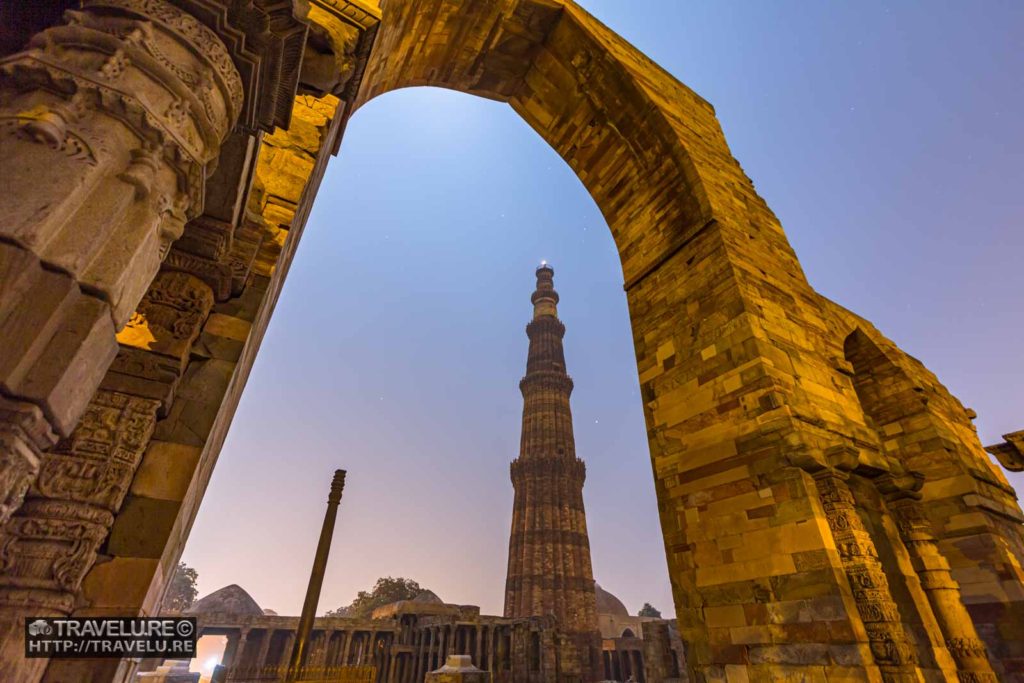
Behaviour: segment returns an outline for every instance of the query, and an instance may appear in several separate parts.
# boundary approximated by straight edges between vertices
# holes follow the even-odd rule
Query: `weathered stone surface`
[[[0,228],[0,339],[5,347],[0,366],[0,388],[13,400],[39,405],[55,434],[68,436],[100,383],[117,349],[113,331],[123,325],[149,286],[172,241],[181,235],[186,219],[201,212],[206,167],[215,157],[241,106],[241,82],[224,45],[212,31],[164,0],[87,0],[80,11],[67,11],[65,25],[50,27],[30,40],[26,49],[0,60],[0,174],[6,179],[0,207],[5,219]],[[5,484],[0,497],[11,502],[0,511],[6,515],[33,476],[32,467],[17,467],[25,475]],[[17,430],[5,426],[4,460],[17,460],[23,448],[10,436]]]
[[[1002,435],[1006,441],[1000,444],[988,446],[984,449],[994,455],[1005,468],[1011,471],[1024,471],[1024,430]]]
[[[159,606],[166,580],[171,576],[200,502],[245,378],[237,369],[239,360],[251,362],[266,323],[254,337],[253,321],[269,314],[266,303],[272,279],[252,272],[263,258],[265,273],[279,280],[284,274],[275,274],[278,256],[290,230],[301,231],[301,226],[273,224],[258,212],[263,193],[249,192],[249,207],[241,223],[230,236],[209,223],[196,232],[188,248],[206,255],[171,250],[190,258],[167,264],[147,298],[138,315],[142,332],[158,331],[150,339],[139,332],[122,335],[122,350],[103,383],[164,399],[152,443],[143,458],[123,508],[116,516],[101,558],[86,575],[75,615],[98,614],[150,613]],[[315,149],[304,150],[281,133],[282,147],[318,158],[316,174],[322,174],[331,147],[322,149],[337,101],[328,95],[324,103],[305,95],[296,99],[297,121],[308,114],[321,123]],[[115,680],[133,670],[131,666],[116,671],[99,661],[91,668],[65,661],[53,661],[43,680],[59,683],[91,675],[96,680]],[[130,588],[122,590],[118,583],[131,574]],[[269,165],[271,157],[260,155],[258,165]],[[216,247],[221,235],[230,246]],[[158,293],[160,288],[173,290],[173,295]]]
[[[68,435],[99,387],[157,404],[159,442],[191,455],[145,462],[112,547],[140,557],[104,553],[83,580],[78,614],[153,610],[180,552],[282,285],[326,164],[353,109],[376,95],[411,85],[439,85],[507,102],[568,162],[600,206],[621,255],[661,519],[678,618],[695,681],[985,679],[984,649],[997,677],[1024,679],[1024,516],[1006,479],[980,446],[969,412],[924,368],[862,319],[813,292],[777,220],[733,159],[711,106],[569,0],[383,1],[313,0],[314,37],[305,50],[289,3],[189,0],[88,0],[83,10],[0,63],[0,156],[10,165],[0,251],[0,340],[18,353],[0,356],[1,515],[14,513],[48,446]],[[115,349],[113,331],[132,315],[166,256],[165,268],[203,281],[213,293],[215,317],[175,341],[164,323],[185,310],[156,303],[104,378]],[[184,225],[200,213],[206,168],[239,112],[246,132],[286,122],[290,111],[293,128],[264,136],[246,201],[251,135],[226,157],[214,223]],[[496,648],[546,671],[557,670],[555,635],[529,628],[499,636]],[[47,680],[112,680],[116,666],[52,663]],[[887,477],[920,474],[920,515],[885,490]],[[154,67],[154,46],[185,67],[175,78]],[[65,513],[42,499],[25,511],[49,518]],[[1016,467],[1015,438],[994,453]],[[162,492],[153,472],[179,466]],[[554,379],[537,383],[546,392],[566,390]],[[965,608],[983,648],[965,628]],[[242,30],[231,22],[257,17]],[[456,636],[439,627],[431,637]],[[310,58],[300,78],[299,56]]]
[[[66,615],[71,612],[83,578],[93,564],[131,482],[132,476],[154,427],[159,401],[103,391],[94,397],[73,434],[41,457],[38,475],[23,504],[0,530],[0,641],[3,649],[0,658],[0,677],[4,680],[32,679],[40,674],[45,662],[24,660],[22,617],[28,615]]]
[[[150,442],[132,482],[130,491],[134,495],[156,499],[179,501],[184,499],[191,481],[191,477],[201,453],[201,448],[170,442],[163,442],[154,439]]]
[[[449,655],[446,660],[444,666],[427,673],[425,679],[426,683],[489,683],[489,677],[487,673],[474,666],[470,655]]]
[[[600,679],[600,637],[597,614],[597,602],[583,500],[585,465],[576,455],[569,400],[573,384],[566,371],[562,340],[566,329],[557,316],[558,293],[553,289],[553,269],[545,264],[536,270],[537,286],[531,298],[535,314],[526,329],[530,340],[526,373],[519,385],[524,400],[520,454],[510,467],[515,492],[505,592],[504,616],[517,618],[552,615],[565,635],[560,653],[561,672],[568,676],[578,676],[586,682]]]
[[[116,337],[121,345],[144,350],[174,359],[179,370],[184,367],[193,343],[198,336],[203,322],[213,305],[213,293],[210,287],[196,277],[183,272],[161,272],[154,280],[149,289],[125,327]]]

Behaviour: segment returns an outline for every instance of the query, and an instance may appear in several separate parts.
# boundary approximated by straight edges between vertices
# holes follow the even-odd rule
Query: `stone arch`
[[[941,479],[949,475],[951,467],[968,467],[982,477],[1006,486],[1009,482],[980,445],[973,425],[974,413],[962,404],[922,362],[906,353],[868,322],[847,311],[843,311],[839,323],[843,357],[850,365],[849,370],[857,399],[873,429],[880,430],[882,442],[889,441],[893,454],[911,469],[925,473],[931,479]],[[904,427],[896,423],[908,420],[915,416],[927,417],[928,424],[942,444],[940,448],[951,455],[943,459],[922,457],[928,447],[910,449],[897,446],[891,438],[896,434],[906,434]]]
[[[990,651],[996,672],[1007,675],[1003,662],[1010,658],[1005,641],[996,635],[1007,618],[1019,618],[1021,606],[993,605],[993,598],[1001,591],[997,567],[1016,566],[1024,554],[1019,518],[1003,500],[1011,491],[1003,474],[982,449],[970,421],[972,416],[918,360],[904,353],[867,322],[856,322],[843,341],[844,358],[851,364],[853,385],[870,427],[876,431],[883,451],[893,462],[894,472],[909,472],[919,480],[909,488],[924,505],[909,508],[906,497],[894,497],[895,489],[888,475],[876,481],[903,533],[909,528],[930,541],[922,543],[903,538],[915,563],[927,563],[933,570],[931,579],[921,578],[927,593],[937,585],[946,590],[955,590],[963,597],[949,610],[949,604],[932,600],[934,616],[960,669],[973,667],[968,649],[955,646],[962,642],[975,643],[974,652]],[[914,557],[923,547],[929,551],[927,557]],[[958,520],[973,518],[974,523],[963,524]],[[959,627],[966,632],[950,634]]]
[[[634,632],[629,628],[627,628],[622,632],[621,637],[624,638],[635,638],[636,636]]]
[[[713,217],[712,191],[698,166],[731,158],[709,104],[666,72],[648,62],[635,63],[611,56],[633,48],[572,3],[505,0],[488,3],[468,3],[457,13],[442,2],[414,3],[382,2],[388,21],[381,24],[355,107],[395,89],[419,86],[442,87],[508,103],[574,170],[604,215],[620,252],[626,283],[641,277],[657,260],[705,225]],[[686,121],[672,121],[664,100],[672,100]],[[635,140],[638,129],[643,131],[643,141]]]
[[[804,574],[797,559],[787,551],[736,558],[732,548],[717,548],[713,520],[703,521],[694,494],[711,485],[722,513],[729,498],[772,489],[764,477],[768,461],[787,468],[781,440],[765,436],[756,415],[772,414],[789,441],[820,449],[833,431],[850,432],[845,409],[820,410],[820,431],[791,418],[794,411],[818,413],[820,390],[807,388],[797,377],[831,371],[822,343],[810,335],[794,341],[773,320],[780,312],[813,328],[821,310],[805,302],[814,296],[776,220],[730,154],[711,106],[574,4],[509,0],[496,3],[403,3],[384,0],[384,16],[355,106],[398,88],[432,85],[506,102],[570,165],[601,209],[619,251],[630,307],[669,564],[684,638],[694,644],[692,667],[702,672],[722,655],[709,646],[710,630],[747,626],[706,620],[707,608],[727,610],[736,606],[736,592],[717,588],[723,582],[744,584],[751,601],[761,601],[753,583],[768,564],[777,575]],[[772,496],[758,505],[736,501],[741,515],[776,514]],[[831,537],[806,537],[807,549],[828,547]],[[770,649],[774,636],[766,632],[748,650]],[[716,431],[709,422],[713,413],[732,425]],[[830,417],[845,415],[840,429],[828,429]],[[838,581],[827,590],[843,595],[850,587]],[[848,406],[851,398],[837,394],[829,399]],[[740,533],[760,538],[754,524]],[[859,624],[852,602],[847,617]],[[718,577],[716,565],[733,566]],[[858,655],[870,661],[866,648]]]
[[[163,387],[142,406],[155,436],[132,444],[136,474],[103,548],[103,561],[67,579],[66,594],[80,591],[92,613],[152,610],[186,537],[329,157],[340,141],[348,114],[373,97],[401,87],[435,85],[507,102],[566,160],[599,204],[618,248],[629,306],[661,521],[679,625],[694,680],[719,679],[727,665],[740,677],[768,678],[781,666],[793,677],[818,675],[839,660],[851,663],[850,676],[877,679],[886,645],[863,622],[830,523],[846,497],[840,467],[887,442],[865,420],[842,344],[857,318],[817,294],[806,280],[780,225],[728,149],[711,106],[570,0],[382,0],[316,0],[308,18],[322,27],[306,45],[314,49],[290,121],[281,95],[291,93],[303,28],[288,17],[290,3],[173,0],[174,10],[199,16],[206,48],[188,53],[245,77],[221,97],[246,132],[282,126],[263,138],[250,205],[257,217],[241,219],[237,200],[225,216],[178,225],[200,208],[171,206],[166,234],[183,235],[168,252],[149,229],[136,234],[140,257],[128,264],[101,253],[102,274],[130,284],[114,302],[93,295],[103,289],[73,269],[40,268],[52,255],[2,233],[0,253],[16,265],[15,288],[0,289],[0,334],[10,320],[26,320],[12,293],[65,290],[81,298],[80,305],[55,301],[52,315],[34,310],[10,362],[0,361],[0,456],[28,454],[16,482],[3,481],[1,518],[15,513],[34,476],[31,459],[69,433],[86,409],[130,415],[120,395],[137,396],[141,369],[177,387],[173,399]],[[935,429],[934,453],[961,463],[954,477],[927,482],[922,494],[959,526],[940,536],[939,545],[963,576],[980,577],[963,594],[993,638],[1004,637],[1008,661],[1024,650],[1014,624],[1024,623],[1019,512],[1010,489],[969,461],[980,446],[960,405],[915,361],[882,344],[898,367],[938,388],[923,421]],[[137,307],[161,262],[164,268],[196,275],[216,294],[217,310],[179,310],[192,324],[169,369],[129,344],[115,344],[113,325]],[[126,20],[121,0],[88,0],[97,26]],[[233,167],[220,149],[219,169],[242,169],[228,198],[236,201],[255,142],[245,139]],[[34,95],[44,91],[15,68],[0,71],[0,87]],[[42,158],[38,140],[6,137],[16,152],[1,159]],[[69,158],[59,135],[48,166],[55,177],[84,160]],[[211,161],[235,119],[226,115],[198,160]],[[795,600],[832,621],[829,629],[808,630]],[[74,232],[80,242],[109,240],[105,220]],[[3,110],[10,124],[51,131],[53,119],[26,122],[20,112]],[[136,193],[142,199],[172,198],[163,182]],[[92,680],[112,680],[97,664],[82,663]],[[195,122],[173,116],[166,133]],[[176,46],[193,38],[161,29]],[[126,178],[144,186],[143,163]],[[77,678],[51,666],[50,681]],[[15,553],[4,563],[31,574]],[[66,333],[78,331],[98,340],[88,345]],[[69,123],[51,91],[58,123]],[[97,326],[70,325],[87,313]],[[175,477],[153,477],[168,462]],[[224,251],[244,262],[239,275]],[[266,12],[267,22],[251,22],[251,12]],[[117,185],[115,194],[128,206],[130,195]],[[76,382],[75,393],[62,384],[65,375]],[[25,186],[22,168],[10,176]],[[128,158],[132,140],[117,148]],[[331,79],[332,68],[352,70]]]

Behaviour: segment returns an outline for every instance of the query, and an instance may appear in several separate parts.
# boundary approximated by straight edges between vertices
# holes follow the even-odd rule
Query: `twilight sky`
[[[585,494],[596,579],[635,612],[646,601],[673,613],[657,514],[620,265],[602,216],[570,169],[505,105],[442,90],[420,88],[387,94],[357,112],[330,167],[183,558],[198,570],[200,595],[237,582],[262,605],[286,615],[299,613],[333,469],[349,469],[320,611],[345,604],[382,574],[414,578],[449,602],[479,604],[486,613],[501,613],[512,497],[508,466],[518,450],[521,404],[517,384],[525,369],[533,269],[542,258],[552,262],[561,299],[578,453],[589,465]],[[734,154],[779,217],[815,288],[867,318],[931,369],[978,417],[976,424],[984,444],[1024,425],[1024,304],[1024,171],[1024,4],[1018,0],[883,2],[588,0],[585,7],[714,104]],[[1010,478],[1023,491],[1024,476]]]

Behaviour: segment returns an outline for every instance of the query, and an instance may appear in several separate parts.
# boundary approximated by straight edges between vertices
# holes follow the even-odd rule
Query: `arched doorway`
[[[829,667],[836,652],[859,667],[914,668],[914,661],[893,656],[865,620],[822,510],[827,501],[809,473],[832,467],[828,452],[876,469],[884,462],[863,463],[868,424],[841,354],[840,309],[810,288],[780,226],[730,154],[710,105],[571,2],[541,0],[388,2],[363,35],[377,34],[356,94],[340,92],[346,113],[376,95],[411,85],[437,85],[508,102],[572,167],[601,208],[621,255],[666,550],[683,638],[690,644],[694,670],[706,676],[738,658],[751,675],[764,675],[772,665]],[[66,514],[67,508],[50,505],[53,496],[80,496],[82,490],[32,493],[31,505],[21,505],[37,465],[29,440],[57,442],[40,425],[67,435],[104,379],[99,370],[120,353],[111,340],[140,300],[170,316],[193,320],[163,355],[179,362],[145,369],[184,381],[172,406],[164,393],[125,403],[127,382],[108,382],[89,407],[85,422],[130,423],[135,441],[117,444],[135,466],[145,456],[180,463],[190,476],[145,482],[124,505],[99,502],[118,511],[103,565],[88,569],[110,527],[98,522],[69,574],[45,577],[61,595],[60,610],[70,611],[82,579],[93,603],[109,608],[153,606],[190,524],[296,244],[294,232],[264,268],[261,296],[216,315],[247,314],[253,329],[227,331],[243,347],[192,359],[191,349],[214,303],[229,301],[237,284],[229,263],[204,270],[178,251],[162,262],[187,217],[170,199],[179,184],[201,196],[203,163],[213,158],[244,103],[247,124],[285,122],[279,99],[260,108],[245,101],[220,38],[199,31],[203,42],[216,47],[222,86],[215,124],[203,128],[202,162],[173,170],[131,152],[135,140],[126,136],[117,149],[132,172],[110,181],[130,249],[89,248],[89,268],[79,269],[79,252],[51,247],[74,239],[84,254],[86,238],[60,224],[41,249],[34,239],[0,243],[0,248],[35,258],[27,281],[60,279],[78,302],[27,328],[85,335],[62,365],[50,362],[57,343],[28,334],[15,366],[21,375],[45,366],[46,387],[25,382],[4,391],[34,408],[3,417],[23,469],[2,494],[17,544],[42,544],[29,532],[35,519]],[[292,206],[264,204],[300,230],[329,150],[341,139],[336,106],[303,100],[319,133]],[[62,114],[26,122],[38,134],[11,141],[16,157],[28,148],[39,165],[51,154],[58,170],[99,166],[86,148],[64,135]],[[794,600],[808,600],[844,626],[808,634],[800,626],[800,613],[773,609]],[[986,523],[1017,511],[1011,492],[970,475],[971,494],[992,489],[998,505],[973,505]],[[939,415],[962,444],[979,448],[964,410]],[[216,226],[194,226],[191,249],[223,256]],[[992,557],[972,558],[980,570],[977,590],[1003,585]],[[166,200],[145,207],[146,230],[135,230],[127,209],[133,198]],[[73,437],[43,460],[61,462],[90,453]],[[1010,547],[1020,547],[1020,531],[1003,521],[992,524],[993,534]],[[88,366],[74,391],[59,391],[63,370]],[[82,182],[82,193],[60,199],[107,210]],[[165,7],[159,35],[196,27],[195,20],[168,22]],[[103,324],[73,326],[63,319],[73,310]],[[185,120],[200,107],[167,107],[173,121]],[[151,278],[162,263],[193,275]],[[122,2],[95,0],[107,13],[121,20]],[[115,363],[116,380],[146,364]],[[186,301],[161,296],[168,290],[197,292]],[[1012,625],[1022,600],[997,618]],[[147,180],[145,168],[166,170],[155,186]],[[814,645],[798,652],[775,647],[779,642]],[[129,466],[120,496],[128,491],[135,471]],[[158,447],[148,446],[159,415]],[[39,227],[21,215],[30,238]],[[141,350],[122,337],[130,356]],[[59,259],[57,269],[35,267]]]

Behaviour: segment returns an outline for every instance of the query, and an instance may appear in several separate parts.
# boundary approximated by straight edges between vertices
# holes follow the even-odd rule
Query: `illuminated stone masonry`
[[[398,88],[430,84],[506,102],[571,166],[602,210],[621,257],[665,546],[689,675],[694,681],[841,680],[1024,680],[1024,518],[1014,492],[979,441],[969,412],[930,372],[865,321],[813,291],[777,220],[731,154],[710,105],[570,0],[181,0],[68,0],[4,5],[0,54],[0,210],[0,598],[0,633],[16,635],[25,610],[78,614],[150,614],[183,547],[331,154],[337,153],[347,118],[367,100]],[[134,662],[11,659],[18,646],[4,637],[0,679],[30,682],[128,681]],[[1021,439],[1016,431],[988,450],[1009,468],[1021,468]]]
[[[305,668],[311,672],[327,672],[334,681],[362,675],[364,683],[420,683],[428,673],[441,667],[449,655],[466,655],[496,683],[555,683],[578,679],[575,662],[568,662],[556,655],[572,635],[561,630],[553,616],[516,618],[481,615],[479,606],[447,604],[426,590],[420,596],[376,608],[370,618],[324,617],[315,619]],[[228,670],[228,680],[244,683],[276,680],[287,663],[300,618],[266,614],[242,588],[233,584],[202,598],[187,613],[197,618],[201,635],[227,637],[222,663]],[[678,680],[683,659],[682,646],[677,634],[664,619],[625,617],[628,622],[640,624],[636,636],[605,638],[604,680],[625,681],[631,677],[638,683]],[[153,659],[145,668],[154,669],[159,663]]]
[[[553,286],[554,270],[545,263],[536,270],[537,286],[531,297],[535,314],[526,329],[530,341],[526,373],[519,385],[524,400],[520,454],[510,467],[515,492],[509,548],[504,616],[518,618],[551,615],[565,637],[558,654],[565,680],[600,680],[601,639],[598,624],[597,603],[583,499],[585,463],[576,456],[570,401],[573,384],[566,370],[562,341],[566,329],[557,316],[559,297]]]

